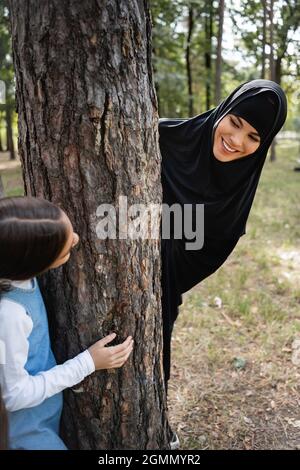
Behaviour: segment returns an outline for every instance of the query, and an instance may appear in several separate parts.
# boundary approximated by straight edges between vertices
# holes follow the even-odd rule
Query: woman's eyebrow
[[[234,117],[238,120],[238,121],[241,126],[243,127],[243,123],[241,119],[237,116]]]
[[[241,119],[237,116],[234,117],[238,120],[239,124],[243,127],[243,123]],[[260,135],[255,131],[249,133],[252,135],[254,135],[260,138]]]

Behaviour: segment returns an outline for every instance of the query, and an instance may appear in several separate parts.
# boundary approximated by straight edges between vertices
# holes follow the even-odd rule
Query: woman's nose
[[[242,133],[238,132],[239,133],[235,133],[231,138],[232,146],[237,150],[241,150],[243,146],[244,140],[244,136]],[[229,144],[230,146],[230,141]]]

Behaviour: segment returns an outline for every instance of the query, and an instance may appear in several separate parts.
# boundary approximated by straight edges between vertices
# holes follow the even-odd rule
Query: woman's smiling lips
[[[233,153],[237,152],[236,150],[229,146],[223,138],[224,137],[221,137],[222,143],[223,150],[224,148],[226,152]]]

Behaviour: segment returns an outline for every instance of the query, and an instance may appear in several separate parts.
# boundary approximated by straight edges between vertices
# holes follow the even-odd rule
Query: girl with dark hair
[[[59,424],[62,407],[62,391],[79,383],[87,376],[96,370],[122,367],[133,349],[133,339],[129,336],[121,345],[104,347],[116,338],[114,333],[105,337],[80,354],[58,366],[51,350],[46,311],[36,278],[39,274],[62,265],[69,259],[71,250],[79,241],[79,236],[74,232],[70,220],[62,210],[46,200],[27,197],[14,197],[0,199],[0,342],[5,350],[5,363],[0,365],[0,384],[5,405],[8,412],[9,436],[9,445],[10,449],[51,450],[65,450],[66,446],[59,436]]]
[[[246,224],[268,150],[274,138],[285,122],[287,111],[286,97],[280,86],[270,80],[253,80],[240,86],[216,108],[189,119],[161,119],[159,123],[159,140],[162,159],[162,172],[163,202],[168,205],[179,204],[183,210],[186,203],[192,206],[192,213],[196,215],[196,206],[200,204],[204,205],[204,243],[201,249],[187,249],[186,242],[191,242],[184,237],[179,238],[174,236],[174,224],[171,238],[165,240],[162,233],[162,299],[164,346],[164,369],[166,386],[170,376],[170,351],[172,330],[178,314],[178,308],[182,301],[182,294],[187,291],[217,270],[225,261],[236,245],[240,237],[245,234]]]

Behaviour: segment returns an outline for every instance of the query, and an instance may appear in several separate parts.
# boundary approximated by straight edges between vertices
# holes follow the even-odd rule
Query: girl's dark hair
[[[0,199],[0,293],[9,290],[10,286],[10,280],[26,280],[36,276],[45,271],[57,258],[62,251],[68,236],[67,224],[63,218],[63,211],[58,207],[46,200],[32,197],[12,197]]]

